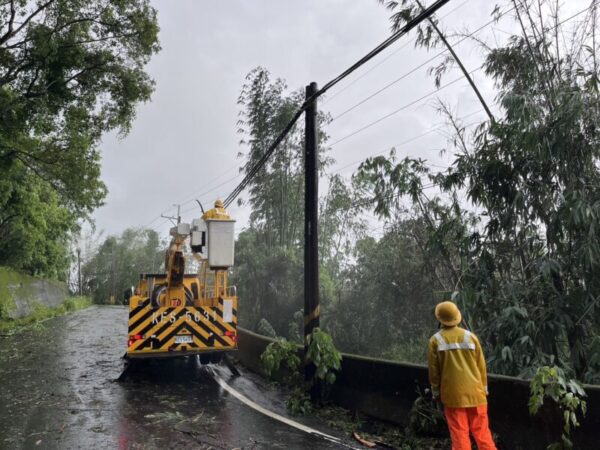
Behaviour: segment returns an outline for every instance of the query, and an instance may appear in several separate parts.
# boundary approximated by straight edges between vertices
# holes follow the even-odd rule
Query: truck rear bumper
[[[219,299],[217,306],[206,306],[202,307],[192,306],[151,308],[148,298],[130,305],[129,317],[127,355],[131,357],[153,357],[170,356],[174,354],[183,355],[233,351],[237,349],[237,298],[230,299]]]
[[[131,352],[127,352],[124,359],[151,359],[155,358],[159,359],[183,357],[190,356],[208,354],[226,352],[233,352],[237,351],[237,348],[222,348],[218,349],[204,349],[200,350],[196,349],[190,350],[160,351]]]

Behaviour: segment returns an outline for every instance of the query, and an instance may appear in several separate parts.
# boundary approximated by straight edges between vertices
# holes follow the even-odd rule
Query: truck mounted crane
[[[220,361],[224,353],[237,350],[237,312],[238,300],[235,286],[228,286],[228,273],[234,262],[234,221],[225,210],[221,201],[217,200],[213,209],[205,212],[200,219],[196,219],[189,223],[179,223],[170,229],[171,240],[165,256],[165,273],[157,274],[144,273],[140,275],[139,283],[129,301],[128,337],[125,359],[158,358],[199,355],[203,364]],[[198,271],[194,274],[186,274],[184,249],[188,240],[193,257],[198,263]]]

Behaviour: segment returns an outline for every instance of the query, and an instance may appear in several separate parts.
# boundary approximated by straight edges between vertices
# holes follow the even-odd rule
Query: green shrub
[[[289,373],[286,377],[286,381],[293,382],[300,374],[299,370],[301,361],[298,355],[298,347],[295,343],[288,341],[284,338],[279,338],[274,342],[269,344],[261,356],[263,367],[267,375],[271,376],[281,369],[285,370]]]
[[[312,387],[311,383],[303,383],[303,366],[300,356],[300,346],[283,338],[279,338],[274,342],[269,344],[261,356],[262,365],[266,374],[272,377],[278,372],[285,384],[295,386],[291,392],[287,402],[288,409],[294,414],[308,414],[313,408],[308,392]],[[308,338],[307,361],[314,364],[316,378],[328,384],[334,383],[336,378],[336,372],[340,370],[342,357],[339,351],[335,348],[331,336],[316,327]]]
[[[340,370],[342,358],[341,354],[336,348],[330,335],[316,327],[308,338],[308,344],[307,359],[315,365],[316,369],[316,375],[317,379],[325,381],[329,384],[334,384],[336,377],[336,372]]]
[[[92,305],[91,299],[87,297],[70,297],[58,307],[52,308],[42,304],[35,304],[33,311],[30,315],[19,319],[11,319],[9,318],[0,320],[0,332],[7,333],[5,332],[11,333],[20,328],[21,327],[39,323],[40,321],[65,314],[71,312],[86,308]]]
[[[294,415],[307,415],[313,413],[313,405],[311,401],[310,396],[302,387],[295,387],[291,392],[287,400],[286,405],[287,409]]]
[[[573,445],[571,438],[571,429],[579,426],[577,414],[579,409],[585,416],[587,404],[583,399],[586,395],[582,387],[576,380],[567,378],[563,370],[555,366],[552,367],[544,366],[537,369],[535,374],[530,383],[531,396],[529,402],[529,408],[530,414],[534,415],[538,413],[546,398],[551,399],[559,408],[562,414],[563,424],[563,428],[561,438],[562,442],[551,444],[548,448],[549,450],[572,449]]]

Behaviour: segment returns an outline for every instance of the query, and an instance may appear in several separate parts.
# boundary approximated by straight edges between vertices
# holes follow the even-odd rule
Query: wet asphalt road
[[[125,383],[115,382],[123,367],[122,357],[126,343],[127,310],[121,307],[93,307],[76,313],[49,320],[23,332],[0,338],[0,448],[5,449],[252,449],[325,449],[344,448],[284,425],[253,410],[228,394],[215,382],[211,374],[213,370],[231,386],[252,400],[278,413],[285,414],[284,400],[257,377],[244,372],[240,378],[233,378],[225,367],[208,368],[200,366],[197,361],[184,359],[151,362],[138,368]],[[324,429],[321,425],[304,421],[326,433],[336,435],[335,431]]]

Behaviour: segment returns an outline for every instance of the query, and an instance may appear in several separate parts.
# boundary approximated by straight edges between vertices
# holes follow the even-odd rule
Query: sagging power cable
[[[446,49],[437,53],[394,80],[390,82],[350,107],[335,116],[332,120],[332,122],[340,118],[353,110],[391,87],[433,61],[450,52]],[[451,44],[454,47],[462,43],[471,38],[489,26],[496,22],[501,18],[513,10],[515,8],[510,8],[501,13],[496,17],[480,26],[476,29],[468,34],[465,35],[455,42]]]
[[[346,85],[342,88],[337,90],[334,94],[328,97],[323,101],[323,105],[328,103],[366,76],[378,67],[383,64],[399,52],[416,41],[413,39],[401,46],[379,62],[359,76]],[[471,0],[464,0],[463,2],[451,10],[446,14],[439,19],[443,20],[462,7]]]
[[[462,75],[453,80],[426,94],[413,101],[410,102],[375,120],[364,126],[348,134],[329,145],[332,147],[349,138],[369,128],[394,115],[414,105],[419,103],[425,99],[440,92],[442,90],[464,79]],[[469,72],[472,74],[482,69],[483,65]]]
[[[441,131],[445,128],[444,125],[438,125],[427,130],[419,134],[407,138],[401,142],[391,145],[380,151],[365,156],[358,160],[349,163],[331,173],[335,174],[339,173],[348,168],[356,165],[362,162],[367,158],[384,154],[393,148],[398,148],[406,145],[422,138],[436,132]],[[482,108],[456,119],[461,121],[483,112]],[[467,128],[480,122],[474,121],[462,126],[463,128]]]
[[[257,163],[252,167],[244,178],[224,201],[225,207],[228,207],[250,182],[261,169],[271,156],[285,137],[292,129],[302,114],[308,107],[314,101],[325,93],[360,67],[372,59],[433,14],[451,0],[438,0],[433,4],[425,9],[397,32],[392,35],[339,75],[327,83],[319,90],[305,101],[291,119],[283,130],[277,137]]]

